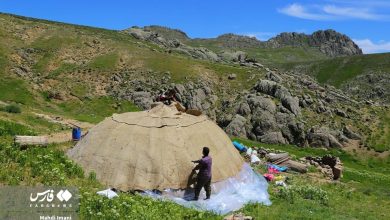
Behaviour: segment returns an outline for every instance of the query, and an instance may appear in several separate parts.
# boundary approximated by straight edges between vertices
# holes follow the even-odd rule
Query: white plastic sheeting
[[[104,190],[100,191],[97,192],[98,195],[104,196],[110,199],[111,199],[118,196],[118,194],[116,192],[109,188],[109,189]]]
[[[247,203],[261,203],[267,205],[271,204],[267,190],[268,184],[264,177],[256,173],[248,164],[244,164],[238,175],[223,181],[212,184],[212,192],[210,200],[204,200],[205,196],[204,190],[202,189],[201,194],[198,201],[191,201],[194,196],[193,190],[177,190],[167,189],[160,193],[152,191],[145,191],[145,194],[154,198],[163,199],[169,199],[183,206],[196,209],[212,211],[218,214],[226,214],[230,212],[235,211],[243,207]]]
[[[251,164],[257,164],[261,162],[261,161],[257,155],[253,154],[250,156],[251,162]]]

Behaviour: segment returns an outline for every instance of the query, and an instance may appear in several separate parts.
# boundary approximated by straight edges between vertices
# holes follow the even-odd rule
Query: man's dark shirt
[[[206,156],[199,160],[199,171],[198,176],[203,177],[211,178],[212,174],[211,172],[212,164],[212,158],[210,156]]]

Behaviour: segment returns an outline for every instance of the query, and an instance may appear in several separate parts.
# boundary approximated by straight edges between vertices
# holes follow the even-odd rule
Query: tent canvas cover
[[[213,183],[225,180],[238,174],[243,166],[243,160],[223,130],[205,116],[195,116],[178,111],[174,105],[169,106],[160,104],[150,110],[146,111],[117,114],[107,118],[89,130],[88,134],[73,148],[67,154],[80,165],[81,165],[86,173],[94,171],[98,180],[110,187],[114,187],[123,191],[133,190],[170,189],[185,189],[192,183],[191,174],[194,165],[191,161],[201,158],[202,147],[206,146],[210,148],[210,155],[213,159],[212,178]]]

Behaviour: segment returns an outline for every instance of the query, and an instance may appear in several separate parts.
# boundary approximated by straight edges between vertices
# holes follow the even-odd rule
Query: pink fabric
[[[274,175],[269,173],[263,175],[266,179],[268,181],[273,181],[274,177]]]
[[[277,174],[280,172],[278,170],[272,167],[268,167],[268,173],[273,174]]]

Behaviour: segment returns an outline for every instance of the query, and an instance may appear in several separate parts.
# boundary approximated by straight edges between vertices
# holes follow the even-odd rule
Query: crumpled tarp
[[[193,190],[176,190],[168,189],[161,192],[149,191],[145,191],[145,195],[160,199],[168,199],[186,207],[193,208],[200,210],[207,210],[223,215],[241,208],[248,203],[261,203],[265,205],[270,205],[269,195],[267,191],[268,184],[264,177],[255,172],[248,164],[244,164],[240,172],[234,177],[212,184],[212,192],[210,200],[202,200],[206,197],[203,188],[198,201],[190,201],[194,196]]]
[[[112,189],[108,188],[108,189],[100,191],[97,192],[98,195],[104,196],[110,199],[111,199],[118,196],[118,194],[114,191]]]

